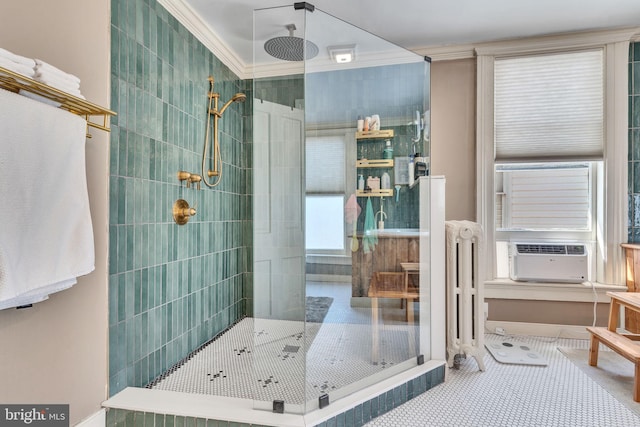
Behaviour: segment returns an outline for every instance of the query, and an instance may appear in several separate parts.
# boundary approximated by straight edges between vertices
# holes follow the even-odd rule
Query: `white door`
[[[304,320],[305,310],[305,263],[304,240],[304,189],[303,182],[304,154],[304,111],[265,101],[254,100],[253,188],[254,250],[254,317],[287,320]]]

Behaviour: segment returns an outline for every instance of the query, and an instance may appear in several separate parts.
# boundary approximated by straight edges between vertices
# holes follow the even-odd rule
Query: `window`
[[[478,48],[477,172],[478,192],[477,219],[485,230],[485,254],[488,263],[487,280],[509,277],[509,242],[526,240],[591,242],[593,280],[601,283],[624,284],[621,243],[626,241],[627,208],[625,160],[627,156],[627,61],[629,33],[612,32],[587,35],[572,35],[483,46]]]
[[[345,138],[341,136],[325,136],[315,137],[307,136],[306,141],[306,250],[318,253],[338,253],[345,250],[344,210],[346,176],[345,159]]]
[[[519,231],[552,232],[560,230],[580,232],[588,232],[592,231],[593,204],[591,199],[592,189],[592,168],[590,163],[539,163],[537,164],[500,164],[496,166],[496,182],[498,189],[496,193],[496,231],[506,233]]]

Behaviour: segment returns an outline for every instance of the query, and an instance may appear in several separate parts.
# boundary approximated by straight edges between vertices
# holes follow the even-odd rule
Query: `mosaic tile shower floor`
[[[380,360],[377,365],[371,364],[371,326],[359,324],[353,325],[307,323],[306,330],[303,322],[260,319],[254,328],[254,318],[245,318],[220,337],[192,356],[189,360],[151,387],[156,389],[242,398],[256,398],[266,401],[281,399],[293,404],[303,404],[305,395],[312,399],[362,379],[367,378],[409,358],[406,327],[395,325],[381,326],[380,335],[381,344]],[[305,382],[305,364],[307,369]],[[305,348],[307,357],[305,362]]]

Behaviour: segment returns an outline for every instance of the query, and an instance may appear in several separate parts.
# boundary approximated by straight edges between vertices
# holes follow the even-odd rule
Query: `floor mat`
[[[506,339],[501,342],[486,343],[485,346],[490,353],[499,363],[510,364],[528,365],[547,366],[548,362],[540,353],[530,348],[530,346],[522,342],[516,342]]]

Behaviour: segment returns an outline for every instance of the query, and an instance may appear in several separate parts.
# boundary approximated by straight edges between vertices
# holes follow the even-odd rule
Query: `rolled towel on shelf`
[[[50,75],[57,76],[55,78],[63,80],[69,80],[75,83],[79,86],[81,81],[78,77],[74,75],[63,71],[50,64],[39,59],[35,59],[35,65],[34,69],[37,75],[39,73],[46,73]]]
[[[45,79],[37,77],[34,77],[34,80],[47,85],[55,88],[69,94],[82,99],[86,99],[81,93],[79,89],[80,88],[70,87],[55,80]]]
[[[11,52],[5,49],[0,48],[0,56],[7,59],[11,61],[25,66],[33,69],[35,67],[36,63],[34,59],[18,55]]]
[[[40,74],[36,73],[33,77],[34,80],[57,88],[66,92],[80,92],[80,85],[64,80],[58,79],[50,74]]]
[[[23,64],[7,59],[6,57],[0,56],[0,66],[11,71],[22,75],[26,77],[33,78],[34,74],[34,69]]]
[[[50,84],[54,84],[59,87],[63,87],[67,89],[74,90],[80,90],[80,84],[73,81],[60,78],[56,75],[52,73],[46,73],[36,72],[34,75],[34,79],[38,81],[46,81]]]

